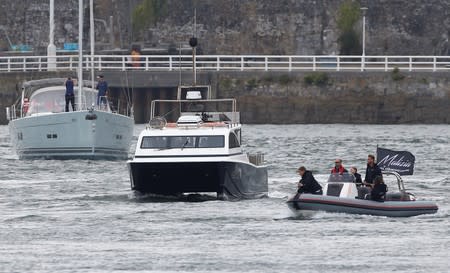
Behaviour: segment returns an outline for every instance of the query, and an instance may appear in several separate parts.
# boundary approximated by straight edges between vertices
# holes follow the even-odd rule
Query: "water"
[[[243,129],[247,150],[264,152],[270,167],[269,198],[236,202],[213,201],[201,202],[151,202],[137,198],[130,191],[128,174],[125,162],[103,161],[20,161],[10,148],[7,126],[0,126],[0,272],[187,272],[448,272],[450,263],[450,165],[448,161],[450,149],[450,125],[434,125],[377,126],[369,125],[246,125]],[[437,214],[414,217],[406,219],[321,213],[308,220],[294,219],[285,205],[286,197],[295,191],[297,177],[295,171],[300,164],[313,169],[317,179],[324,180],[336,157],[344,158],[344,166],[354,165],[363,169],[367,153],[374,153],[377,145],[388,148],[411,151],[416,157],[415,176],[405,177],[406,186],[421,199],[436,200],[440,208]],[[137,126],[136,133],[144,126]]]

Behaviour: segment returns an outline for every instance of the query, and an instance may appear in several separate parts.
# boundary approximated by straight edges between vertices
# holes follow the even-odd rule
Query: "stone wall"
[[[433,72],[425,73],[360,72],[288,73],[240,72],[209,72],[198,74],[199,84],[211,84],[215,96],[223,98],[236,97],[243,123],[272,123],[276,124],[297,123],[359,123],[382,124],[419,123],[439,123],[450,124],[450,74]],[[141,72],[137,73],[105,72],[111,88],[119,90],[132,90],[134,99],[145,98],[156,99],[160,96],[166,98],[165,92],[173,92],[178,84],[179,72]],[[6,124],[5,107],[9,106],[20,97],[21,81],[52,77],[66,77],[67,73],[36,73],[4,73],[0,75],[0,124]],[[147,107],[150,103],[141,104],[135,101],[135,111],[141,113],[140,107]],[[191,81],[191,75],[183,74],[183,84]],[[147,95],[137,95],[142,92]]]
[[[324,85],[305,84],[305,77],[310,77],[312,73],[297,73],[293,74],[279,73],[268,73],[256,76],[243,73],[228,75],[220,74],[217,83],[217,93],[219,97],[233,97],[237,98],[243,122],[250,123],[272,123],[276,124],[293,123],[358,123],[381,124],[416,123],[450,123],[450,76],[446,73],[401,73],[399,79],[394,80],[391,73],[376,73],[334,72],[325,74],[328,79]]]
[[[178,47],[181,43],[185,45],[193,32],[194,9],[197,9],[197,33],[200,51],[204,54],[337,54],[339,51],[337,39],[339,35],[336,24],[337,12],[344,0],[250,0],[246,1],[234,0],[165,0],[167,13],[160,15],[154,24],[150,25],[138,36],[131,33],[132,10],[144,0],[95,0],[96,31],[96,41],[99,49],[123,48],[128,50],[133,42],[137,42],[144,47],[154,47],[161,48]],[[366,54],[371,55],[445,55],[449,54],[450,17],[448,13],[450,2],[446,0],[354,0],[367,7],[367,41]],[[32,46],[35,51],[45,52],[48,41],[48,0],[20,0],[10,1],[2,0],[0,4],[0,49],[8,49],[7,35],[13,44],[26,44]],[[78,20],[78,0],[55,0],[56,19],[55,39],[57,47],[61,48],[65,42],[77,42]],[[110,16],[113,16],[113,42],[108,32]],[[88,16],[85,16],[85,41],[88,42]],[[356,30],[360,34],[362,22],[357,22]],[[87,5],[89,1],[85,0],[85,11],[88,15]]]

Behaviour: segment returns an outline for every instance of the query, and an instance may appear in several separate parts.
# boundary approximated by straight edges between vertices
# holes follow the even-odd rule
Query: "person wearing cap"
[[[108,88],[108,84],[107,83],[104,79],[103,75],[100,75],[96,78],[98,78],[98,82],[96,88],[98,90],[97,101],[97,106],[102,105],[106,105],[106,97]]]
[[[69,102],[72,106],[73,111],[75,111],[75,103],[74,86],[74,82],[71,78],[69,76],[65,82],[66,89],[65,96],[65,112],[69,112]]]
[[[323,193],[321,185],[318,183],[312,174],[312,172],[307,170],[304,166],[302,166],[298,168],[297,173],[301,176],[301,180],[298,183],[298,193],[307,193],[311,194],[322,195]]]

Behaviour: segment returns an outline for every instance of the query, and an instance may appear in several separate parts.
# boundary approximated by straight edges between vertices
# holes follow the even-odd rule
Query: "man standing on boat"
[[[104,79],[104,75],[100,75],[96,78],[98,78],[98,82],[96,88],[98,91],[97,102],[97,106],[102,106],[106,105],[106,97],[108,88],[108,84],[107,83]]]
[[[336,159],[335,162],[335,166],[336,167],[332,168],[331,172],[332,174],[336,174],[343,175],[341,174],[346,173],[348,172],[347,169],[344,168],[342,164],[342,159]]]
[[[65,112],[69,112],[69,102],[71,103],[73,111],[75,111],[75,104],[74,85],[74,81],[69,76],[65,82],[66,89],[65,96]]]
[[[363,182],[363,184],[367,186],[372,187],[374,182],[374,179],[378,176],[382,177],[382,172],[381,170],[375,162],[375,156],[370,154],[369,156],[368,154],[366,173],[365,178]]]
[[[297,173],[302,177],[298,184],[298,193],[305,193],[321,195],[323,194],[322,188],[320,184],[316,181],[311,171],[307,171],[305,167],[303,166],[302,166],[298,168]]]

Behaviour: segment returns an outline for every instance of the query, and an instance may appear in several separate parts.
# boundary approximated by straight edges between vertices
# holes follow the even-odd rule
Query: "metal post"
[[[113,21],[113,17],[112,14],[109,18],[109,27],[110,41],[111,47],[113,47],[114,49],[115,45],[114,28]]]
[[[47,48],[47,70],[50,71],[56,71],[56,47],[54,44],[54,0],[50,0],[49,15],[49,44]]]
[[[361,61],[362,61],[361,66],[361,70],[362,72],[365,68],[365,39],[366,33],[365,35],[366,29],[366,17],[365,17],[367,9],[369,9],[366,7],[362,7],[361,10],[363,14],[363,25],[362,42],[362,57]]]
[[[83,91],[83,52],[82,54],[83,48],[83,0],[79,0],[79,20],[78,25],[79,23],[78,36],[78,96],[77,105],[78,103],[77,109],[81,110],[82,97]]]
[[[91,88],[94,88],[95,86],[94,80],[95,76],[94,66],[95,64],[94,60],[95,42],[95,34],[94,15],[94,9],[93,0],[90,0],[90,37],[91,65]]]

